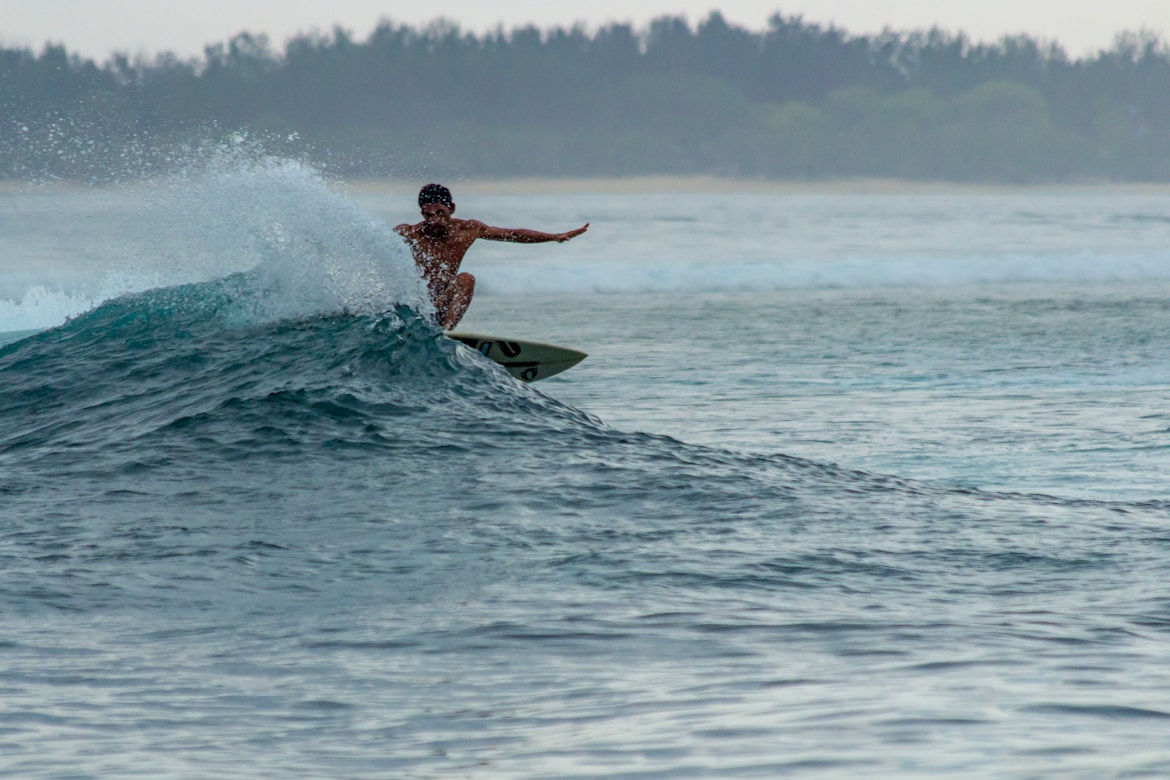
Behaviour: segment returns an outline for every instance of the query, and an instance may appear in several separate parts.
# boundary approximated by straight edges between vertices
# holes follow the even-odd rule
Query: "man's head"
[[[440,204],[445,206],[449,212],[453,212],[455,207],[450,190],[445,186],[435,183],[431,183],[424,186],[420,191],[418,198],[420,209],[431,204]]]
[[[433,238],[445,238],[448,231],[448,220],[456,208],[449,189],[443,185],[432,183],[424,186],[420,191],[418,198],[421,213],[424,219],[423,234]]]

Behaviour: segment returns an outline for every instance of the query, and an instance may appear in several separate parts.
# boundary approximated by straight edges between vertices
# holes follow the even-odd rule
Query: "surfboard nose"
[[[578,350],[539,342],[480,334],[457,332],[444,332],[445,336],[457,340],[499,364],[514,377],[526,382],[537,381],[560,373],[576,365],[586,358],[587,354]]]

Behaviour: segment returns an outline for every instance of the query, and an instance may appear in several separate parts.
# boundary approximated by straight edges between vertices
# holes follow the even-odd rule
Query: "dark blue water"
[[[1091,501],[920,483],[787,456],[689,444],[671,437],[617,429],[507,375],[453,342],[407,304],[371,312],[271,316],[271,279],[240,273],[220,280],[129,295],[0,351],[0,772],[12,777],[205,776],[401,777],[464,776],[1085,776],[1170,773],[1170,642],[1170,507],[1160,501]]]

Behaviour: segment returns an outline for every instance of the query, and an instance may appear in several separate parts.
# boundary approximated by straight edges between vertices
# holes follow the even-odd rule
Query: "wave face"
[[[948,523],[1011,524],[1023,519],[1111,517],[1116,505],[990,494],[921,485],[784,456],[751,455],[689,445],[669,437],[623,432],[514,380],[479,355],[442,336],[426,315],[403,303],[376,314],[321,310],[304,316],[284,316],[307,302],[260,269],[217,280],[123,296],[69,322],[0,349],[0,454],[8,534],[32,561],[50,538],[91,562],[124,551],[130,529],[156,528],[169,541],[143,550],[148,567],[165,561],[164,550],[193,544],[227,567],[215,576],[236,580],[228,550],[251,539],[290,534],[301,539],[374,524],[384,545],[398,533],[385,526],[445,517],[515,536],[508,544],[526,545],[547,535],[684,534],[695,524],[712,530],[745,520],[755,527],[904,523],[923,514],[949,517]],[[1161,516],[1163,506],[1127,504],[1123,511]],[[75,533],[95,541],[87,552],[62,539]],[[214,528],[210,538],[182,541],[191,527]],[[15,602],[36,612],[53,598],[24,598]],[[50,582],[61,574],[51,568],[22,574]],[[1014,548],[1010,537],[991,546]]]
[[[514,423],[534,428],[553,402],[509,381],[496,367],[446,338],[426,314],[402,303],[378,314],[325,311],[289,318],[288,310],[313,306],[260,270],[220,280],[134,294],[110,301],[60,327],[33,335],[0,351],[6,413],[0,429],[5,455],[29,469],[39,460],[88,453],[99,474],[113,475],[155,445],[202,463],[251,457],[249,447],[278,458],[332,457],[333,447],[318,452],[316,444],[375,446],[381,440],[374,430],[394,422],[393,451],[402,445],[408,431],[418,447],[426,447],[427,425],[399,424],[402,417],[420,420],[454,415],[454,423],[481,424],[492,408],[523,408],[527,416]],[[586,417],[562,408],[573,420]]]

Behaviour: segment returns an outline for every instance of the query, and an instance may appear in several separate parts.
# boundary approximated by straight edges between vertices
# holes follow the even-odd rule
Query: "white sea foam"
[[[94,273],[83,273],[51,269],[40,273],[26,272],[4,274],[0,279],[0,333],[42,329],[56,326],[99,305],[108,300],[127,293],[159,286],[159,279],[155,274],[111,271]]]
[[[0,333],[48,328],[60,324],[70,317],[75,316],[94,307],[99,301],[83,294],[71,294],[60,290],[38,285],[29,289],[17,300],[0,299]]]

